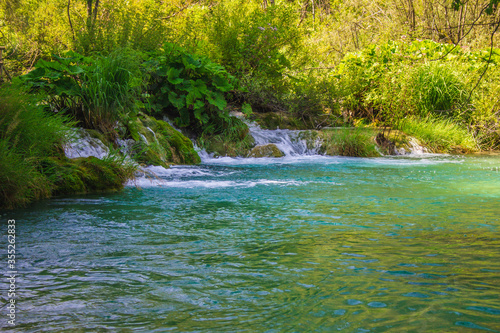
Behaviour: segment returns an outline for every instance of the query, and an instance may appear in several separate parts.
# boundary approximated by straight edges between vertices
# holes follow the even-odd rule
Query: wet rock
[[[250,152],[247,157],[259,158],[266,157],[273,157],[277,158],[285,156],[285,154],[274,144],[268,144],[264,145],[260,145],[253,148]]]
[[[381,133],[378,133],[375,139],[375,141],[379,147],[383,150],[385,154],[390,155],[398,155],[398,152],[396,146],[392,141],[385,137],[384,133],[380,132]]]

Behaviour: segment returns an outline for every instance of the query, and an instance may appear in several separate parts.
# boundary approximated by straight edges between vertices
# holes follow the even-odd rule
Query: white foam
[[[96,138],[91,137],[84,129],[79,129],[70,134],[68,141],[64,148],[65,155],[69,158],[88,157],[93,156],[101,159],[105,157],[109,154],[109,150],[103,142]]]
[[[170,188],[207,188],[211,189],[218,188],[248,188],[258,186],[267,186],[271,185],[278,186],[302,186],[310,183],[310,182],[290,180],[271,180],[263,179],[251,181],[212,180],[186,180],[182,181],[176,180],[170,180],[159,178],[149,178],[141,177],[129,182],[128,181],[127,186],[135,186],[141,188],[161,187]]]
[[[256,145],[274,144],[287,156],[317,155],[321,144],[321,139],[316,139],[312,146],[312,148],[308,146],[307,140],[300,137],[300,135],[305,131],[281,129],[271,130],[266,130],[262,129],[257,125],[253,123],[248,124],[250,133],[254,139]]]
[[[159,166],[149,166],[141,168],[141,172],[154,176],[159,177],[177,177],[175,178],[184,177],[190,177],[209,176],[213,176],[217,174],[211,172],[207,169],[202,168],[198,167],[180,166],[173,166],[167,169],[163,167]]]

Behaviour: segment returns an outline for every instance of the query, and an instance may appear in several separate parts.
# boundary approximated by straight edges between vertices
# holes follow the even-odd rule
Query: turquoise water
[[[18,314],[15,331],[32,332],[82,331],[213,332],[500,332],[500,157],[427,156],[419,158],[388,158],[366,159],[331,157],[312,157],[251,160],[221,159],[196,167],[179,167],[168,170],[155,169],[158,178],[142,179],[119,194],[66,197],[40,202],[26,210],[2,213],[2,230],[7,230],[7,219],[16,218],[19,279]],[[2,299],[6,300],[6,282],[2,279]],[[0,323],[6,326],[4,306]],[[2,247],[2,263],[7,261]]]

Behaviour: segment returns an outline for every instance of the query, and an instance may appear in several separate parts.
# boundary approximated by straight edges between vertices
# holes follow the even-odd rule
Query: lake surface
[[[132,332],[332,332],[500,332],[500,156],[434,156],[361,159],[336,157],[305,156],[276,159],[217,159],[195,167],[151,168],[157,175],[150,179],[142,178],[119,193],[58,198],[37,203],[28,209],[2,213],[2,239],[6,239],[7,219],[16,218],[18,288],[16,332],[99,331]],[[8,331],[4,305],[0,323]],[[7,283],[4,277],[1,297],[5,302]],[[6,262],[6,246],[2,246],[1,261]]]

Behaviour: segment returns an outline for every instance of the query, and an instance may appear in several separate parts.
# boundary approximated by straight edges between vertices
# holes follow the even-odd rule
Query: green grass
[[[49,197],[54,189],[53,185],[45,175],[41,173],[38,167],[42,157],[61,154],[61,144],[67,129],[68,118],[46,114],[37,104],[37,100],[10,86],[4,86],[0,91],[0,208],[13,208],[25,205],[33,200]]]
[[[333,129],[320,131],[320,135],[323,141],[321,151],[327,155],[340,156],[365,157],[374,157],[382,155],[378,151],[374,142],[374,137],[375,133],[372,129],[354,128],[346,128],[344,129]]]
[[[411,97],[418,113],[422,116],[432,113],[450,116],[457,116],[462,112],[459,110],[466,106],[469,94],[466,89],[465,80],[464,75],[459,73],[456,68],[458,63],[445,64],[434,62],[429,62],[416,67],[411,73],[408,81],[410,85]]]
[[[138,75],[137,69],[139,64],[124,50],[113,53],[105,57],[99,57],[92,69],[84,73],[80,93],[85,121],[87,127],[94,128],[104,133],[114,133],[113,129],[116,121],[126,115],[129,110],[133,109],[133,105],[134,89],[133,90],[134,75]]]
[[[430,117],[425,118],[407,117],[402,120],[399,125],[399,130],[418,139],[422,144],[433,152],[439,153],[460,152],[472,152],[478,149],[474,137],[465,129],[461,127],[456,123],[449,119],[436,118]]]

